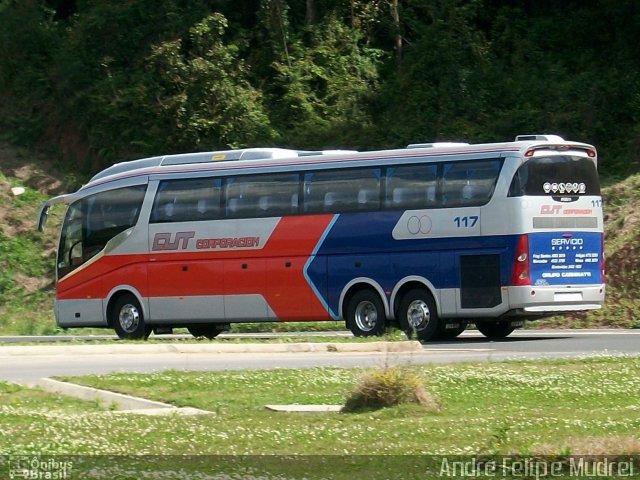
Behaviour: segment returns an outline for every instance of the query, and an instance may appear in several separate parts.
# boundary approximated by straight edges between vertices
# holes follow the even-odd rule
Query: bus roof
[[[454,155],[517,152],[524,156],[533,156],[537,154],[552,151],[580,151],[595,159],[595,148],[588,144],[566,141],[557,135],[521,135],[513,142],[470,144],[451,142],[412,144],[403,149],[398,149],[360,152],[352,150],[336,150],[308,151],[278,148],[252,148],[160,156],[118,163],[98,173],[79,190],[84,190],[108,182],[140,175],[150,175],[166,173],[181,173],[211,171],[229,169],[235,170],[247,167],[328,164],[349,161],[381,160],[397,157],[424,157],[442,155]]]
[[[271,147],[267,148],[250,148],[233,150],[191,153],[161,156],[118,163],[111,166],[92,177],[89,184],[103,178],[135,170],[169,166],[203,164],[211,164],[215,162],[222,162],[244,160],[280,159],[346,153],[356,153],[351,150],[339,150],[305,151]]]
[[[169,173],[184,174],[223,170],[239,170],[246,167],[252,169],[273,166],[321,166],[329,167],[334,163],[370,161],[392,159],[436,157],[446,155],[453,159],[462,155],[482,154],[484,156],[494,154],[504,156],[510,152],[523,158],[547,155],[554,153],[580,154],[590,157],[597,166],[596,149],[591,145],[583,143],[567,141],[556,135],[539,135],[520,135],[512,142],[469,144],[457,142],[444,142],[412,144],[403,149],[398,149],[360,152],[352,150],[332,150],[310,151],[265,147],[159,156],[117,163],[96,174],[90,181],[76,192],[52,198],[43,204],[38,215],[38,230],[42,231],[49,208],[53,205],[60,203],[69,204],[89,193],[87,190],[92,190],[105,184],[122,180],[128,183],[136,178]]]

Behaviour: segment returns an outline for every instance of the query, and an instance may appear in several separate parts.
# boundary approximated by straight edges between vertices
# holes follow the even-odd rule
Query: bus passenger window
[[[379,209],[380,203],[380,186],[381,168],[361,168],[339,171],[321,171],[306,173],[304,180],[304,213],[336,213],[354,211],[374,211]]]
[[[498,159],[485,160],[444,163],[442,189],[443,195],[443,206],[450,207],[477,206],[487,204],[491,198],[503,162]]]
[[[436,164],[425,164],[421,165],[411,165],[386,168],[386,192],[385,207],[395,209],[412,209],[433,208],[438,206],[437,195],[437,187],[438,181]]]
[[[217,178],[197,178],[182,180],[172,180],[160,182],[150,217],[150,223],[161,223],[212,220],[220,217],[221,180]]]
[[[231,218],[275,217],[297,213],[297,195],[299,184],[299,174],[270,174],[268,175],[255,175],[231,177],[226,180],[226,217]],[[295,195],[296,205],[292,204]]]

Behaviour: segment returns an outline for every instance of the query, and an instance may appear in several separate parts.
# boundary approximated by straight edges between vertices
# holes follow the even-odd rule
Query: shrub
[[[345,412],[354,412],[372,410],[408,403],[418,404],[432,411],[438,411],[438,406],[436,400],[430,393],[426,391],[421,380],[418,376],[400,368],[384,368],[371,371],[365,374],[359,381],[353,392],[348,395],[343,410]]]

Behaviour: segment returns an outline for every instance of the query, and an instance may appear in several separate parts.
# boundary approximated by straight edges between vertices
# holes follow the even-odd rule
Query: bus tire
[[[132,294],[126,294],[119,297],[115,302],[111,311],[111,323],[118,337],[122,339],[147,339],[151,332],[151,327],[145,324],[144,317],[141,307],[137,299]]]
[[[385,333],[386,327],[386,315],[384,306],[378,294],[371,290],[360,290],[352,296],[348,303],[346,311],[346,324],[355,337],[379,336]]]
[[[477,322],[476,325],[477,329],[486,337],[490,339],[501,339],[505,338],[513,332],[516,328],[509,323],[511,322],[490,321],[486,322]]]
[[[444,340],[452,340],[458,337],[462,333],[466,330],[467,326],[467,322],[462,322],[457,328],[445,329],[442,324],[438,332],[434,335],[433,339]],[[440,322],[443,324],[445,322]]]
[[[398,321],[402,330],[403,330],[409,339],[415,335],[419,341],[427,341],[433,339],[439,331],[440,322],[435,305],[435,303],[430,293],[422,289],[413,289],[406,293],[402,298],[398,313]]]
[[[200,325],[192,325],[186,328],[193,337],[198,338],[203,337],[211,340],[227,329],[227,325],[221,324],[204,324]]]

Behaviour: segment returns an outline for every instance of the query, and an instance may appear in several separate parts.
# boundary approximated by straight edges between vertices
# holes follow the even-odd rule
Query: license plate
[[[582,293],[577,292],[579,293],[555,293],[554,296],[554,301],[559,302],[579,302],[583,300]]]

